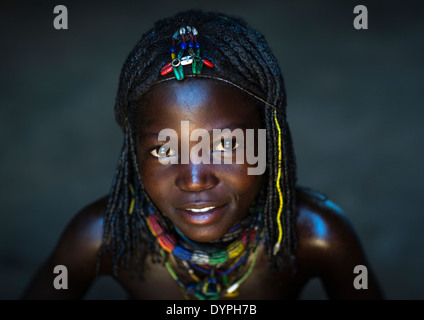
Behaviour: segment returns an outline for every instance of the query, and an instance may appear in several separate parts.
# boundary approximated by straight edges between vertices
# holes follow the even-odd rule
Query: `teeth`
[[[201,212],[205,212],[215,208],[215,206],[211,206],[213,207],[207,207],[200,209],[187,209],[188,211],[197,212],[195,213]]]

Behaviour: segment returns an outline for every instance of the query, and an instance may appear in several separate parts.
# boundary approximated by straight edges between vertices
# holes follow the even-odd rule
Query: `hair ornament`
[[[177,31],[176,31],[172,37],[172,45],[170,48],[171,58],[171,62],[164,65],[161,69],[161,75],[165,75],[173,71],[177,80],[181,80],[184,79],[184,73],[183,66],[192,64],[192,73],[195,75],[200,75],[204,65],[210,68],[214,68],[214,64],[206,59],[202,58],[200,55],[200,46],[197,40],[198,32],[196,28],[188,26],[182,27]]]

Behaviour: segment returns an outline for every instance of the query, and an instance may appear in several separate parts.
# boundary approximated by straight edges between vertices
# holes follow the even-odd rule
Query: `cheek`
[[[240,197],[254,198],[259,190],[262,182],[262,175],[248,175],[247,173],[248,165],[223,165],[220,171],[219,176],[221,181],[223,181],[232,192]]]
[[[171,182],[172,178],[166,171],[163,165],[159,163],[156,159],[142,154],[138,154],[138,160],[139,170],[142,182],[146,191],[150,197],[157,205],[160,203],[165,203]]]

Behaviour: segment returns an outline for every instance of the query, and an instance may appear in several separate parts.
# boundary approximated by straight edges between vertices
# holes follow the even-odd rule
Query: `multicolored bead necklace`
[[[183,295],[186,299],[190,299],[190,295],[194,295],[194,297],[200,300],[215,300],[224,297],[235,297],[239,295],[238,290],[239,286],[246,280],[252,271],[255,264],[258,251],[258,247],[257,246],[253,252],[251,261],[247,264],[247,269],[244,273],[240,272],[240,277],[235,276],[231,279],[229,279],[227,274],[231,272],[240,265],[240,262],[246,262],[247,253],[241,257],[233,267],[228,269],[225,273],[221,274],[221,281],[217,280],[218,275],[214,273],[215,269],[212,268],[208,276],[202,281],[187,264],[186,269],[190,276],[195,282],[195,284],[187,285],[182,282],[178,277],[173,267],[173,264],[169,256],[165,264],[169,273],[179,286]]]
[[[147,222],[150,230],[155,237],[162,248],[166,251],[171,253],[182,260],[193,263],[204,265],[210,265],[214,266],[222,264],[241,255],[245,252],[247,247],[251,244],[256,237],[258,232],[254,229],[242,231],[240,238],[229,244],[225,250],[214,251],[209,254],[207,251],[195,249],[194,251],[187,250],[185,247],[178,243],[174,235],[165,232],[165,231],[157,214],[150,214],[147,218]]]
[[[257,215],[252,227],[243,230],[239,225],[233,228],[223,237],[231,243],[227,245],[225,249],[218,250],[201,246],[188,239],[177,229],[176,237],[165,230],[158,215],[150,208],[147,223],[151,232],[156,238],[162,250],[161,251],[165,261],[165,265],[172,278],[176,281],[185,297],[189,298],[191,295],[198,299],[205,300],[209,300],[218,299],[223,296],[228,297],[233,297],[238,295],[237,289],[240,285],[248,276],[254,267],[258,246],[263,234],[260,227],[260,214]],[[185,270],[194,282],[186,284],[178,277],[175,267],[181,270]],[[195,270],[206,275],[202,279],[196,274]],[[181,238],[178,242],[176,238],[177,234]],[[229,277],[230,273],[235,273],[235,275]]]
[[[204,65],[210,68],[214,68],[214,64],[200,56],[200,45],[197,40],[198,32],[196,28],[188,26],[185,27],[181,27],[178,31],[176,31],[172,37],[172,46],[170,47],[171,57],[171,62],[164,65],[161,69],[161,75],[165,75],[173,71],[177,80],[181,80],[184,79],[184,73],[183,66],[192,64],[192,74],[201,74]],[[180,49],[177,55],[176,51],[178,46]],[[184,56],[187,49],[188,54]]]

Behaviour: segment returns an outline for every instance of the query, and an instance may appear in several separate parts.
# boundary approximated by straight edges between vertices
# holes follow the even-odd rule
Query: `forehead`
[[[187,120],[194,124],[201,125],[212,124],[218,122],[236,122],[242,124],[246,127],[256,128],[261,126],[261,116],[260,107],[256,101],[238,89],[220,81],[209,79],[189,78],[181,81],[173,80],[163,82],[155,86],[141,99],[138,109],[138,123],[143,123],[143,127],[154,125],[171,125],[175,121]]]

